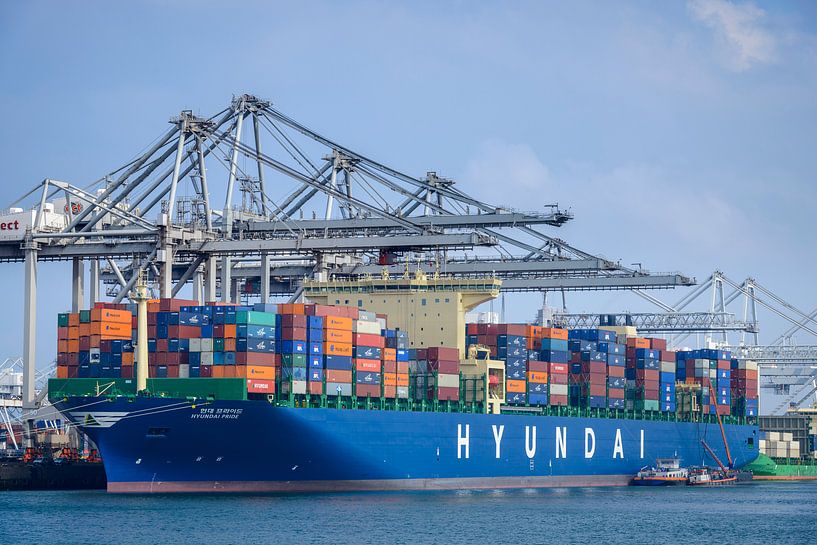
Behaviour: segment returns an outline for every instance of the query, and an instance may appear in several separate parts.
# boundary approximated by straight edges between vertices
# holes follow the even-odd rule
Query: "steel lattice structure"
[[[504,291],[635,290],[693,285],[695,280],[678,273],[654,274],[629,268],[577,248],[541,229],[559,227],[574,217],[569,211],[543,204],[540,212],[525,212],[484,202],[459,189],[453,181],[431,172],[416,177],[386,165],[315,132],[253,95],[240,95],[223,110],[206,119],[186,110],[171,120],[171,128],[130,161],[85,187],[54,179],[45,179],[10,206],[33,206],[38,212],[21,241],[0,241],[0,261],[25,263],[24,359],[26,363],[26,406],[33,406],[34,315],[38,261],[72,260],[73,264],[72,309],[77,311],[85,299],[83,289],[86,267],[90,275],[90,303],[99,300],[100,281],[115,302],[127,298],[140,270],[147,276],[157,297],[173,297],[191,283],[195,300],[237,301],[242,287],[257,285],[258,296],[265,301],[276,294],[297,298],[303,278],[358,277],[380,273],[386,267],[393,275],[412,267],[459,276],[494,276],[502,278]],[[65,222],[57,226],[47,221],[54,199],[65,202]]]

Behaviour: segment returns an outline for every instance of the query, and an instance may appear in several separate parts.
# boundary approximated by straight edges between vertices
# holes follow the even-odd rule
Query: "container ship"
[[[677,457],[689,464],[706,462],[701,440],[717,446],[722,437],[715,416],[723,417],[725,439],[737,468],[758,457],[757,367],[716,350],[669,351],[664,340],[638,337],[632,328],[568,330],[523,324],[468,324],[464,313],[499,295],[500,280],[430,277],[420,272],[405,277],[304,283],[305,303],[243,306],[171,299],[149,300],[138,293],[133,304],[97,303],[92,310],[58,316],[58,377],[49,382],[49,398],[62,414],[84,430],[103,454],[109,492],[287,492],[361,490],[456,489],[626,485],[641,468],[659,458]],[[726,449],[714,446],[719,457]]]

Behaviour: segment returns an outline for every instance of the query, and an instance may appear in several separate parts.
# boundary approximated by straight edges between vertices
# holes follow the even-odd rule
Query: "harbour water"
[[[817,535],[817,483],[757,483],[732,487],[695,489],[597,488],[495,491],[281,495],[176,495],[170,496],[112,495],[101,492],[0,493],[0,527],[5,544],[59,543],[63,544],[146,543],[415,543],[467,544],[482,543],[556,543],[595,544],[670,543],[765,544],[814,543]]]

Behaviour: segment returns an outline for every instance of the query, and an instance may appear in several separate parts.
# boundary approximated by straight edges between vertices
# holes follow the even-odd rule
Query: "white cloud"
[[[549,171],[539,159],[533,149],[526,144],[512,144],[495,138],[484,142],[480,145],[476,155],[468,162],[462,179],[469,191],[493,204],[511,206],[518,208],[533,209],[540,208],[542,204],[549,204],[553,202],[554,197],[549,195],[552,185]]]
[[[714,30],[725,48],[726,60],[730,67],[737,71],[745,71],[758,64],[770,63],[775,59],[776,41],[773,35],[762,27],[766,15],[765,11],[752,4],[736,4],[726,0],[689,0],[687,5],[694,17]]]

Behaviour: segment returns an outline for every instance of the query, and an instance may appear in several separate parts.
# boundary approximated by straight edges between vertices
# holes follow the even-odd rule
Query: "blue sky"
[[[0,5],[0,112],[3,120],[0,201],[4,206],[45,176],[84,185],[129,159],[168,127],[167,120],[184,108],[208,115],[222,109],[234,94],[249,92],[272,100],[279,109],[352,148],[413,174],[434,170],[457,181],[462,189],[490,201],[532,210],[553,202],[572,209],[577,219],[554,234],[583,249],[657,271],[679,270],[703,280],[717,267],[739,281],[749,275],[806,311],[817,306],[810,272],[817,268],[814,218],[817,129],[817,5],[810,2],[737,2],[696,0],[687,2],[301,2],[288,4],[264,2],[7,2]],[[67,266],[46,263],[40,268],[40,362],[53,355],[54,314],[70,305]],[[0,278],[8,288],[9,319],[0,334],[2,354],[19,353],[22,267],[4,264]],[[609,311],[650,309],[630,294],[569,295],[571,311]],[[508,320],[531,319],[537,298],[508,296]],[[764,312],[762,339],[773,340],[784,328],[782,321]],[[684,293],[662,292],[657,295],[672,303]]]

